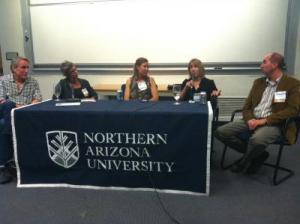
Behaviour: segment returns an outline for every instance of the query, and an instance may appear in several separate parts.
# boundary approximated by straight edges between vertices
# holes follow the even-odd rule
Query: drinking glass
[[[56,99],[54,100],[59,101],[59,99],[61,92],[61,86],[58,82],[58,84],[54,84],[53,87],[53,89],[54,95]]]
[[[177,101],[173,104],[175,105],[179,105],[180,103],[178,102],[180,97],[181,89],[181,85],[179,84],[174,84],[173,87],[172,91],[174,96],[174,99]]]

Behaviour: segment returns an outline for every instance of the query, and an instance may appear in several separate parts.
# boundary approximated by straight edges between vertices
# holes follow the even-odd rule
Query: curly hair
[[[66,76],[68,78],[71,73],[70,72],[73,67],[74,66],[76,65],[72,62],[65,60],[67,61],[62,62],[60,68],[60,69],[64,76]]]

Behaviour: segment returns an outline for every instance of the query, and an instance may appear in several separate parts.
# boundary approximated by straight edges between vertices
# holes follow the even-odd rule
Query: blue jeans
[[[10,101],[6,101],[5,103],[0,104],[0,166],[2,166],[6,164],[9,160],[13,158],[12,140],[11,125],[11,117],[10,113],[12,109],[16,107],[15,103]]]

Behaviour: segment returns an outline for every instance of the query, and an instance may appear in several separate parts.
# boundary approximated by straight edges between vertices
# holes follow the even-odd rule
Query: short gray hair
[[[24,57],[16,56],[18,57],[13,58],[11,61],[11,63],[10,68],[13,73],[13,69],[17,67],[18,67],[18,66],[21,60],[22,61],[28,61],[26,62],[30,63],[29,59],[28,59]]]

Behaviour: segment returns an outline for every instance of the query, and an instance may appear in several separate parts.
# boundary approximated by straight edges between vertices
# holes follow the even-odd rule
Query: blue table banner
[[[66,187],[100,189],[141,190],[188,194],[205,195],[209,194],[211,121],[212,115],[210,104],[206,105],[184,102],[178,105],[170,101],[151,102],[129,101],[110,101],[82,102],[78,105],[66,106],[56,106],[57,102],[51,100],[37,104],[12,110],[12,121],[15,157],[17,167],[18,187]]]

